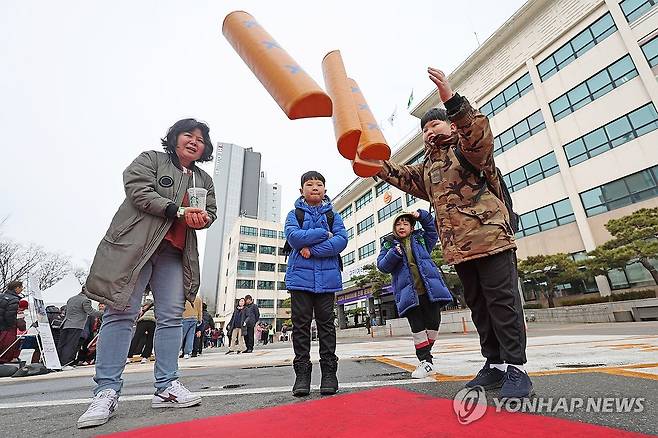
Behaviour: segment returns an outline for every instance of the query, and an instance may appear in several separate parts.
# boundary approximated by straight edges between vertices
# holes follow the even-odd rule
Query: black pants
[[[405,315],[410,325],[417,356],[420,361],[425,361],[432,362],[432,357],[431,350],[437,335],[441,319],[440,304],[431,302],[427,294],[419,295],[419,305],[407,311]]]
[[[317,293],[302,291],[291,291],[291,314],[293,326],[293,337],[292,341],[295,354],[294,363],[310,363],[311,322],[315,314],[319,340],[320,363],[335,363],[338,359],[335,354],[336,346],[336,332],[334,324],[334,307],[335,295],[331,293]]]
[[[472,314],[472,319],[479,334],[482,354],[487,359],[494,364],[504,362],[520,365],[526,363],[526,337],[522,306],[518,288],[518,277],[516,265],[516,256],[513,250],[508,250],[501,253],[457,264],[455,268],[464,287],[464,298]]]
[[[254,345],[254,326],[245,326],[244,328],[243,326],[244,335],[246,350],[249,351],[253,351]]]
[[[135,333],[133,337],[129,351],[129,357],[139,354],[144,358],[149,358],[151,355],[153,347],[153,340],[156,324],[154,321],[139,321],[136,326]]]
[[[82,329],[68,328],[61,329],[58,347],[60,362],[62,366],[70,365],[74,363],[76,356],[81,345],[81,339]]]

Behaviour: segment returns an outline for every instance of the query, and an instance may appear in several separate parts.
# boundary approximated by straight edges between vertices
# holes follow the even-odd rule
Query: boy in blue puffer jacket
[[[334,310],[335,292],[342,290],[342,279],[339,262],[340,254],[347,245],[347,234],[342,220],[338,213],[334,213],[325,189],[325,179],[318,171],[308,171],[301,176],[301,197],[295,202],[295,207],[287,216],[285,227],[285,234],[292,251],[289,257],[285,282],[291,297],[291,317],[293,325],[293,335],[292,339],[295,356],[293,363],[296,379],[293,388],[293,396],[307,396],[310,392],[311,375],[310,348],[310,328],[313,315],[315,315],[319,339],[320,366],[322,373],[320,388],[321,394],[334,394],[338,391],[336,345],[336,333],[334,323]]]
[[[420,362],[416,370],[412,372],[412,378],[423,378],[436,372],[432,359],[431,349],[436,339],[440,323],[440,309],[452,301],[452,296],[430,254],[439,239],[433,216],[424,209],[412,212],[404,212],[397,215],[393,223],[393,234],[385,238],[378,259],[378,269],[383,272],[392,274],[392,284],[397,308],[400,315],[407,318],[411,328],[417,356]],[[417,219],[422,224],[422,229],[414,230]]]

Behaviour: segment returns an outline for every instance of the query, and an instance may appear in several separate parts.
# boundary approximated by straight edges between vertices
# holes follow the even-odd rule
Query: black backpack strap
[[[480,182],[481,186],[478,192],[473,199],[476,202],[478,202],[483,194],[488,184],[486,177],[483,171],[478,171],[473,165],[463,154],[458,144],[453,149],[455,155],[461,166],[468,171],[480,178]]]
[[[302,229],[303,225],[305,214],[304,210],[300,208],[296,208],[295,211],[295,215],[298,222],[300,229],[301,227]]]
[[[333,210],[329,210],[326,214],[329,231],[332,231],[333,229],[334,221],[335,215],[334,217],[334,212]]]

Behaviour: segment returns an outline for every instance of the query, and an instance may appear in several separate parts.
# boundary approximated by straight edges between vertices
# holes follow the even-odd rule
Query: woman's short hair
[[[16,280],[12,281],[10,281],[7,285],[7,289],[11,291],[16,291],[16,289],[17,289],[24,286],[23,285],[22,281]]]
[[[201,131],[204,143],[204,151],[201,157],[197,161],[202,162],[213,161],[213,145],[209,135],[209,127],[204,123],[192,118],[178,120],[176,123],[169,128],[165,137],[160,140],[165,151],[174,157],[177,157],[176,152],[176,147],[178,136],[185,132],[191,132],[197,128]]]

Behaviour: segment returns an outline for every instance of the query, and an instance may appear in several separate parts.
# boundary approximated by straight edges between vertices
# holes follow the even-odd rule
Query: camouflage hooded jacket
[[[500,184],[493,158],[493,138],[487,117],[475,110],[465,98],[456,95],[445,104],[449,119],[457,126],[456,132],[449,136],[439,136],[431,146],[426,143],[424,163],[415,165],[401,165],[386,161],[379,177],[409,194],[431,202],[436,212],[436,221],[445,260],[451,265],[495,254],[516,247],[514,236],[505,204],[500,199]],[[477,195],[481,187],[479,177],[461,166],[454,151],[458,146],[464,156],[475,168],[483,171],[489,183],[478,200]]]

